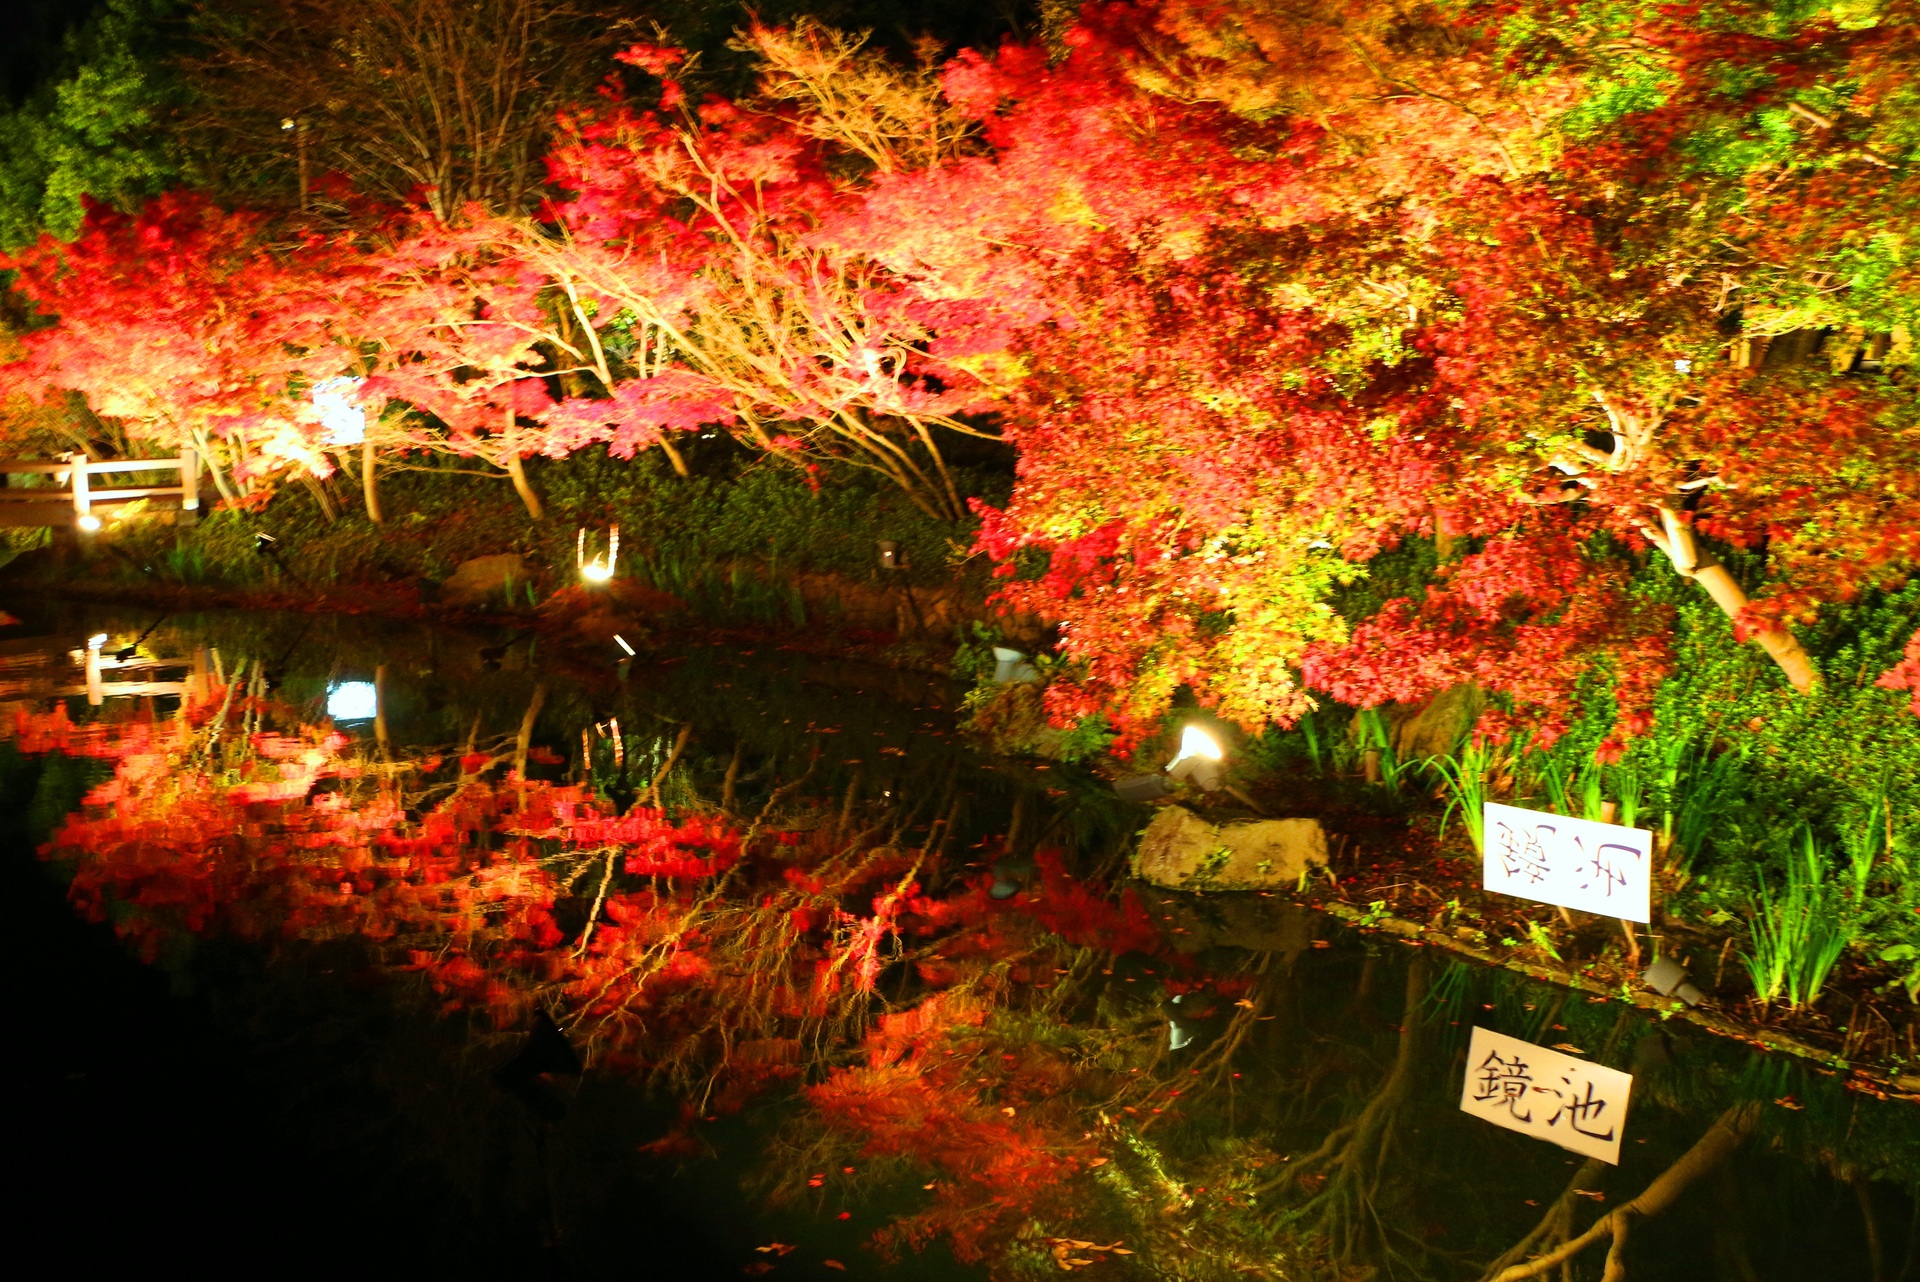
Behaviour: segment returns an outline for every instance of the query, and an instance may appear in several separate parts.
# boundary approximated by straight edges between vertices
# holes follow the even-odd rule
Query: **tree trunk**
[[[506,467],[515,489],[525,505],[531,519],[536,520],[542,519],[544,514],[542,505],[538,495],[531,486],[526,476],[522,460],[518,454],[509,452]]]
[[[663,431],[659,444],[669,460],[675,472],[679,477],[686,478],[690,476],[690,472],[683,456],[667,437]]]
[[[1796,690],[1805,693],[1820,680],[1810,658],[1795,637],[1782,626],[1755,630],[1752,639],[1763,648],[1782,670]],[[1697,567],[1692,576],[1731,619],[1737,619],[1748,602],[1747,596],[1723,566],[1712,564]]]
[[[384,519],[378,496],[376,477],[376,455],[373,441],[363,439],[362,464],[362,483],[364,503],[369,520],[374,523],[382,523]]]
[[[513,409],[509,406],[506,410],[503,436],[505,467],[519,496],[522,500],[532,520],[539,521],[544,514],[540,498],[530,485],[525,473],[523,460],[517,446],[517,426]]]
[[[1658,548],[1667,555],[1677,572],[1698,582],[1729,618],[1737,622],[1750,600],[1724,567],[1699,550],[1690,525],[1682,520],[1669,508],[1661,508],[1662,532],[1646,529]],[[1752,638],[1777,663],[1795,689],[1805,694],[1820,678],[1805,650],[1786,627],[1755,628]]]

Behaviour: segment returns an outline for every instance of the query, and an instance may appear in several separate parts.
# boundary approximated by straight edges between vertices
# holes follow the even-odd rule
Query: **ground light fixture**
[[[1205,792],[1213,792],[1221,787],[1225,752],[1220,743],[1201,726],[1191,723],[1183,728],[1179,752],[1167,768],[1167,775],[1174,781],[1191,785]]]
[[[1691,1007],[1700,1005],[1705,999],[1705,994],[1691,981],[1688,972],[1678,963],[1669,958],[1663,958],[1654,962],[1643,974],[1643,982],[1662,996],[1676,997]]]
[[[610,528],[607,551],[604,557],[597,555],[589,561],[586,554],[586,542],[587,532],[585,526],[579,529],[576,541],[576,562],[579,574],[585,580],[592,583],[603,583],[612,579],[616,570],[619,544],[619,528],[617,524]]]
[[[1146,774],[1123,777],[1113,784],[1115,794],[1127,802],[1149,803],[1174,795],[1179,784],[1187,784],[1209,793],[1223,788],[1224,750],[1217,740],[1198,724],[1190,724],[1183,728],[1180,749],[1163,774]]]

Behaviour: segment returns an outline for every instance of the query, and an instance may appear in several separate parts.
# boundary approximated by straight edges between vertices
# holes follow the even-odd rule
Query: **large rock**
[[[1464,739],[1487,706],[1488,701],[1484,691],[1474,683],[1462,683],[1442,690],[1423,704],[1383,703],[1378,710],[1385,723],[1396,756],[1402,763],[1451,754]],[[1356,741],[1362,739],[1361,716],[1356,713],[1349,727],[1349,738]]]
[[[440,599],[448,605],[479,605],[499,596],[509,584],[525,583],[532,577],[524,558],[519,554],[497,554],[470,559],[461,563],[450,577],[440,585]]]
[[[1395,748],[1400,760],[1409,761],[1451,754],[1457,744],[1464,739],[1487,706],[1486,694],[1475,683],[1462,683],[1441,691],[1400,726],[1395,737]]]
[[[1173,889],[1196,890],[1264,889],[1294,884],[1309,867],[1324,867],[1328,861],[1326,834],[1316,819],[1284,819],[1212,824],[1182,806],[1162,808],[1144,833],[1134,861],[1134,873],[1151,884]]]

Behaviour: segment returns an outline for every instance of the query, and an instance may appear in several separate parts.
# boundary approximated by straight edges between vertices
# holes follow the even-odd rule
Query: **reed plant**
[[[1455,753],[1429,758],[1425,765],[1439,777],[1448,802],[1441,818],[1440,831],[1443,836],[1448,822],[1457,810],[1476,851],[1484,855],[1484,803],[1490,798],[1490,778],[1493,750],[1485,741],[1476,738],[1462,744]]]
[[[1803,825],[1787,857],[1785,886],[1776,891],[1763,871],[1757,873],[1760,886],[1752,898],[1751,951],[1742,954],[1760,1004],[1769,1005],[1783,998],[1790,1009],[1797,1010],[1816,1004],[1834,967],[1849,941],[1848,921],[1839,888],[1829,876],[1829,860],[1809,826]]]

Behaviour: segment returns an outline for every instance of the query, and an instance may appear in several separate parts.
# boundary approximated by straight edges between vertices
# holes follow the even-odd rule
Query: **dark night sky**
[[[100,0],[0,0],[0,92],[8,102],[17,104],[37,86],[43,78],[57,69],[61,50],[61,35],[99,6]]]

